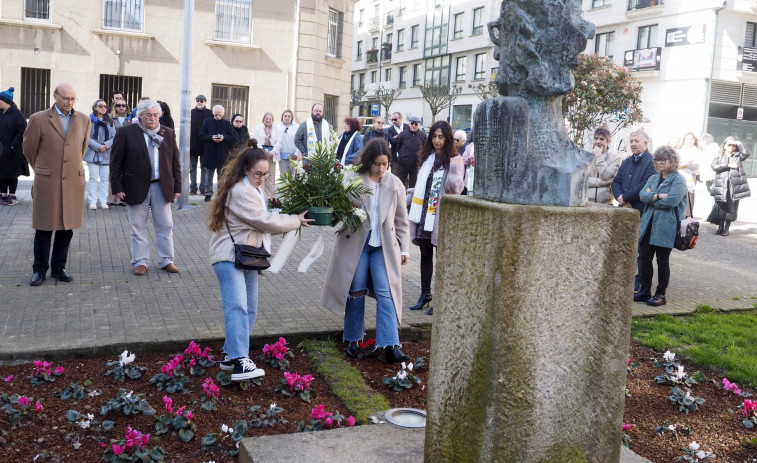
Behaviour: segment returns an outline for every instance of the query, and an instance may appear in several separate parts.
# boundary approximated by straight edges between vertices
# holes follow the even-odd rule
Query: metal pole
[[[184,32],[183,43],[182,66],[180,128],[179,132],[180,136],[179,144],[182,185],[182,193],[178,200],[178,207],[180,210],[193,208],[189,205],[189,155],[191,135],[191,71],[193,48],[193,39],[191,33],[193,28],[194,6],[194,0],[185,0],[184,15]]]

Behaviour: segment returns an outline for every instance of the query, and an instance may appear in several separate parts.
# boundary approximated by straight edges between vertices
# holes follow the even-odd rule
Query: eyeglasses
[[[655,159],[654,162],[657,163],[664,163],[668,161],[668,159]]]
[[[97,108],[107,108],[107,106],[105,105],[96,105]]]
[[[258,172],[252,171],[250,172],[255,178],[260,179],[264,177],[267,178],[270,176],[270,171],[268,172]]]
[[[113,106],[117,107],[125,107],[128,105],[124,104],[117,104]]]
[[[420,123],[418,122],[411,122],[410,125],[420,125]]]
[[[55,93],[53,94],[63,101],[70,102],[74,102],[74,103],[78,101],[78,98],[75,97],[71,98],[65,98],[60,95],[61,94]]]
[[[201,103],[199,102],[203,102],[203,104],[206,100],[197,99],[196,102]]]

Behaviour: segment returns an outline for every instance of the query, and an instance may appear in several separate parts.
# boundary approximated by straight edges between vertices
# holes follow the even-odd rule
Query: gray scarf
[[[155,147],[159,147],[164,140],[164,138],[157,133],[160,129],[160,124],[156,129],[152,130],[148,129],[142,124],[141,120],[137,120],[137,124],[144,133],[148,135],[152,141],[152,142]]]

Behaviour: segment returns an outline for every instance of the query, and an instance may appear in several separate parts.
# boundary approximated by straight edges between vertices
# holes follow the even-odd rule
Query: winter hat
[[[8,104],[12,104],[13,103],[14,87],[10,87],[7,91],[0,92],[0,100]]]

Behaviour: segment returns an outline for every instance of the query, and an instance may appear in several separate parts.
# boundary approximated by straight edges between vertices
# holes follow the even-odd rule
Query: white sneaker
[[[91,210],[95,210],[97,209],[96,204],[97,203],[91,202],[89,204],[89,209]]]
[[[243,357],[234,359],[234,366],[231,378],[232,381],[240,381],[252,379],[264,376],[265,374],[264,370],[257,368],[254,362],[250,359],[246,357]]]
[[[101,203],[100,207],[102,208],[100,209],[109,209],[109,205],[108,207],[107,203]]]

